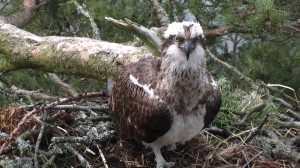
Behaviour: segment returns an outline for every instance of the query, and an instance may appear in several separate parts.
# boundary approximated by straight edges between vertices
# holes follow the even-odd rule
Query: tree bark
[[[44,37],[40,37],[28,32],[22,30],[10,24],[0,23],[0,72],[8,72],[14,70],[29,68],[35,69],[47,72],[61,73],[101,79],[111,76],[115,76],[123,66],[136,61],[142,58],[153,56],[145,47],[135,47],[114,43],[94,40],[86,38],[72,37],[60,37],[54,36]]]

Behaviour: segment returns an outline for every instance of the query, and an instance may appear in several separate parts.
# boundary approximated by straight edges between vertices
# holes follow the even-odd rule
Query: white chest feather
[[[190,114],[186,116],[182,115],[179,115],[174,113],[174,117],[172,125],[169,131],[159,138],[153,142],[148,144],[144,143],[147,146],[153,147],[154,146],[159,146],[161,147],[166,145],[178,143],[178,142],[182,143],[189,140],[194,137],[198,134],[200,133],[204,126],[204,117],[206,113],[206,106],[204,105],[199,105],[198,111],[194,113]]]

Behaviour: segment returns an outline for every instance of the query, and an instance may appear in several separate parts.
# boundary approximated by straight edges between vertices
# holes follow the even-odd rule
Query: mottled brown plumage
[[[156,82],[157,74],[159,71],[160,60],[154,57],[141,60],[129,66],[127,66],[117,80],[111,92],[110,103],[112,111],[112,117],[114,121],[116,129],[122,137],[127,138],[131,138],[140,141],[150,142],[154,141],[157,137],[161,136],[168,131],[171,125],[172,121],[172,115],[168,106],[165,102],[156,101],[152,100],[142,88],[132,83],[129,77],[130,74],[138,78],[141,84],[150,84],[150,87],[156,87]]]
[[[198,23],[190,22],[184,22],[180,23],[172,23],[168,28],[165,33],[162,46],[162,54],[160,59],[154,57],[141,60],[126,67],[117,80],[110,93],[110,102],[111,114],[117,130],[123,138],[129,138],[143,142],[144,145],[153,149],[157,163],[157,167],[170,167],[174,164],[165,161],[160,152],[161,147],[170,144],[187,141],[199,133],[203,128],[213,121],[219,110],[221,103],[220,93],[216,84],[207,70],[206,63],[204,38],[202,28]]]

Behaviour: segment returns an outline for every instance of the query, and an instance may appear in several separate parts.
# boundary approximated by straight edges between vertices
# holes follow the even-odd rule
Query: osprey
[[[111,109],[111,115],[115,124],[116,131],[124,138],[134,139],[141,142],[147,147],[152,148],[157,163],[156,168],[167,167],[171,167],[175,164],[172,162],[166,162],[161,153],[161,147],[179,142],[183,143],[197,135],[203,128],[213,121],[220,108],[221,102],[220,92],[215,82],[207,69],[205,47],[205,41],[202,28],[198,22],[193,22],[185,21],[183,22],[175,22],[170,24],[164,34],[162,46],[162,52],[160,59],[155,57],[143,59],[124,68],[113,87],[110,93],[110,98],[109,105]]]

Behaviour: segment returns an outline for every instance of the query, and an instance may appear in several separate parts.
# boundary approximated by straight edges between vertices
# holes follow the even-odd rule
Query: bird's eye
[[[174,36],[174,41],[179,42],[181,42],[185,40],[183,38],[178,36]]]
[[[191,40],[194,42],[200,41],[200,37],[198,36],[194,38]]]
[[[204,42],[205,42],[205,38],[204,37],[200,35],[200,36],[195,37],[193,40],[194,42],[198,42],[197,41],[201,43]]]
[[[202,36],[201,35],[196,37],[197,39],[197,41],[201,41],[202,40]]]

